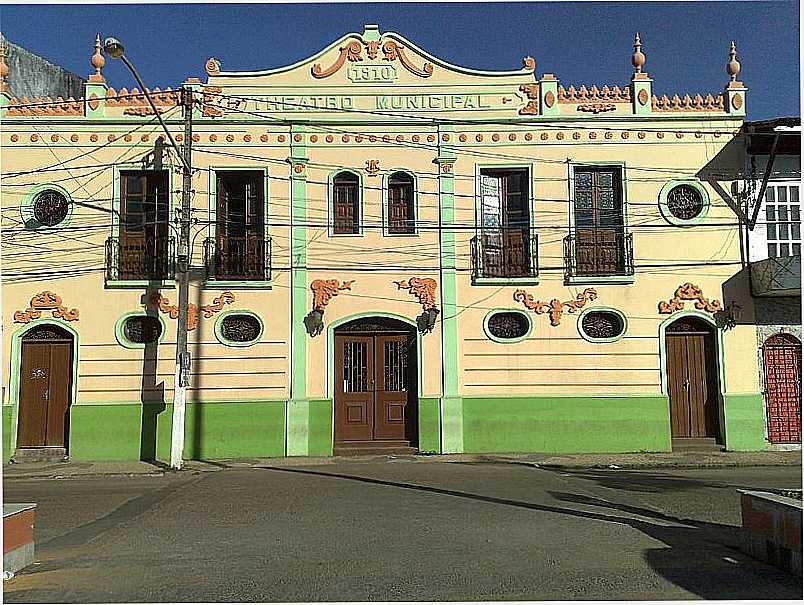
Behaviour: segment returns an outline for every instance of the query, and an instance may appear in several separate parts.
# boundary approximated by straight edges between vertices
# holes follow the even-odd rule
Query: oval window
[[[220,330],[221,337],[226,341],[237,343],[250,343],[256,341],[260,336],[262,329],[260,320],[255,315],[245,314],[231,314],[226,316],[221,319]]]
[[[530,329],[530,320],[525,314],[513,311],[496,312],[490,316],[487,321],[487,331],[489,335],[499,340],[516,340],[526,337]]]
[[[57,225],[64,221],[67,217],[70,203],[65,195],[57,191],[51,189],[47,189],[36,194],[32,204],[33,217],[40,225],[52,227]]]
[[[705,204],[701,193],[695,188],[689,185],[682,184],[674,187],[667,193],[667,208],[671,215],[677,219],[684,221],[692,220],[700,216],[704,209]]]
[[[616,339],[625,333],[625,322],[622,316],[618,313],[611,311],[605,311],[601,310],[587,312],[581,319],[580,326],[582,335],[589,340],[596,341],[606,341]]]
[[[142,315],[140,316],[133,316],[126,319],[123,325],[123,335],[126,340],[132,343],[141,344],[147,344],[157,342],[162,334],[162,325],[158,318],[149,316]]]

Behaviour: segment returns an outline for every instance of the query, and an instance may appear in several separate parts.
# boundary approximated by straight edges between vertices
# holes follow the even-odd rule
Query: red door
[[[768,436],[771,443],[801,443],[801,345],[798,340],[788,334],[776,334],[768,339],[763,346],[765,381],[765,392],[768,421]]]

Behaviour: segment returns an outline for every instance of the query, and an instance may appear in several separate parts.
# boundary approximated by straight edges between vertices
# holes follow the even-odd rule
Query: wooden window
[[[167,276],[169,247],[168,232],[169,196],[167,171],[133,171],[120,173],[120,192],[119,273],[121,279],[161,279]]]
[[[574,261],[577,275],[616,275],[626,273],[626,247],[624,223],[621,171],[620,167],[600,166],[585,166],[574,168],[574,204],[575,232]]]
[[[412,176],[403,172],[395,172],[390,176],[388,184],[388,232],[392,234],[411,234],[415,232],[414,180]]]
[[[480,262],[483,268],[483,277],[517,277],[528,276],[533,273],[530,256],[529,195],[527,170],[481,170],[481,210],[480,223],[481,239]]]
[[[263,279],[265,272],[264,174],[260,171],[232,171],[216,173],[217,194],[216,207],[215,274],[217,279]]]
[[[341,172],[334,177],[333,182],[334,234],[356,234],[360,232],[360,184],[358,175],[348,172]]]

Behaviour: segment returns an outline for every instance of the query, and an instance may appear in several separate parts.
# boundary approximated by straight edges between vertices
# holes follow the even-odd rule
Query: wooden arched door
[[[720,439],[718,358],[715,328],[700,318],[685,315],[671,324],[665,330],[667,383],[670,402],[671,434],[673,438],[711,438]]]
[[[374,317],[354,321],[337,328],[334,335],[334,453],[338,455],[397,450],[402,451],[415,447],[417,436],[417,375],[416,335],[414,327],[392,318]]]
[[[42,324],[31,329],[22,338],[19,387],[17,449],[40,448],[67,448],[67,441],[69,407],[71,403],[74,344],[72,335],[61,327],[49,324]]]
[[[801,342],[793,336],[788,334],[778,333],[768,338],[762,346],[764,364],[765,392],[768,422],[768,438],[773,443],[801,443],[801,367],[802,355]]]

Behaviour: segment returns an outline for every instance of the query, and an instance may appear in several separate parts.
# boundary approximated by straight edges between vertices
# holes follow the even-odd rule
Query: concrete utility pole
[[[191,362],[187,349],[188,331],[187,326],[189,295],[189,274],[191,253],[190,244],[192,169],[192,123],[193,101],[192,89],[184,86],[181,92],[181,100],[183,108],[184,125],[182,205],[179,216],[180,230],[177,259],[178,303],[178,317],[172,424],[171,449],[170,466],[175,469],[181,469],[183,461],[186,391],[189,380]]]

